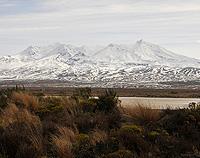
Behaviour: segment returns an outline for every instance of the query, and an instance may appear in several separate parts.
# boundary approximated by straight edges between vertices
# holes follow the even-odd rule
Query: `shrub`
[[[158,137],[158,136],[161,134],[156,131],[152,131],[148,133],[148,137],[151,141],[155,141]]]
[[[170,134],[174,135],[178,138],[183,138],[188,140],[193,141],[193,144],[199,144],[200,139],[199,135],[200,135],[198,124],[198,123],[200,120],[200,114],[198,110],[190,109],[179,109],[177,110],[170,110],[172,111],[167,113],[169,114],[167,115],[160,120],[159,122],[162,128],[166,129]]]
[[[56,98],[50,97],[51,98],[47,97],[49,98],[44,98],[40,101],[41,107],[36,114],[39,115],[39,116],[43,123],[43,126],[45,134],[49,135],[50,134],[56,134],[54,133],[57,129],[57,127],[68,127],[74,130],[76,130],[75,122],[78,117],[78,116],[82,114],[82,109],[75,103],[71,100],[67,98],[63,97],[54,97]]]
[[[91,88],[86,88],[88,87],[84,88],[80,88],[76,89],[74,93],[73,94],[72,98],[74,98],[77,102],[78,103],[83,100],[88,100],[91,96]]]
[[[103,131],[98,129],[96,129],[90,133],[90,141],[92,145],[96,145],[100,143],[105,143],[105,142],[108,138],[106,137],[108,137],[106,133],[106,132]]]
[[[8,158],[8,156],[3,152],[1,153],[0,154],[0,158]]]
[[[40,103],[41,105],[37,112],[37,114],[38,114],[42,117],[46,115],[47,115],[58,112],[62,111],[63,109],[64,104],[65,104],[63,100],[61,99],[63,98],[51,97],[46,97],[48,98],[44,98],[40,100]]]
[[[73,101],[65,97],[46,97],[48,98],[43,98],[39,101],[41,105],[36,114],[40,116],[41,119],[45,122],[52,122],[60,126],[68,126],[72,127],[73,126],[74,120],[79,114],[79,113],[83,113],[82,112],[81,108],[74,103],[73,102]]]
[[[79,105],[80,105],[84,113],[85,112],[95,112],[96,108],[96,105],[98,100],[94,98],[89,98],[91,99],[85,100],[80,101]]]
[[[193,102],[189,104],[188,108],[191,110],[200,110],[200,103]]]
[[[3,108],[7,106],[8,104],[8,100],[11,95],[12,92],[7,90],[8,91],[4,90],[1,90],[0,93],[0,108]]]
[[[89,143],[90,140],[89,135],[81,133],[81,134],[78,135],[77,138],[78,143],[81,144]]]
[[[9,103],[9,101],[11,97],[13,92],[20,92],[25,91],[25,90],[24,86],[20,87],[17,86],[13,88],[4,89],[0,90],[0,108],[2,108],[6,107]]]
[[[37,97],[34,96],[27,93],[21,92],[13,92],[11,98],[11,102],[15,104],[16,105],[21,108],[25,108],[31,111],[35,111],[34,112],[38,110],[39,106],[39,102]]]
[[[33,158],[37,158],[41,156],[42,156],[43,149],[42,138],[42,125],[39,118],[31,113],[25,109],[19,109],[14,105],[9,105],[3,112],[1,115],[2,122],[0,126],[1,126],[0,145],[6,153],[7,154],[9,158],[28,158],[26,157]]]
[[[160,135],[156,142],[156,143],[159,147],[160,158],[161,156],[166,157],[180,157],[180,155],[184,154],[188,155],[184,157],[197,157],[193,154],[195,154],[195,150],[196,150],[194,145],[190,142],[184,140],[178,139],[175,137],[170,136],[166,136]],[[192,154],[194,155],[191,155]]]
[[[126,113],[131,116],[137,121],[142,124],[153,123],[159,120],[160,118],[160,110],[154,109],[153,110],[150,106],[148,107],[139,103],[137,103],[139,104],[134,107],[125,108],[125,113]]]
[[[94,114],[90,113],[81,113],[83,114],[79,114],[75,119],[75,123],[79,131],[83,133],[88,133],[88,132],[96,127],[96,124],[94,118]]]
[[[115,158],[144,157],[197,157],[200,147],[199,143],[200,141],[200,120],[199,105],[193,102],[187,109],[165,110],[156,110],[140,104],[132,108],[121,108],[119,105],[120,101],[114,91],[108,91],[103,95],[98,98],[91,98],[90,93],[82,91],[78,95],[78,100],[68,97],[37,97],[27,93],[18,91],[8,91],[4,97],[0,91],[0,102],[2,96],[6,100],[1,100],[7,105],[0,109],[0,158],[48,158],[87,158]]]
[[[120,128],[121,124],[121,113],[117,110],[115,110],[109,113],[100,112],[96,112],[94,116],[94,120],[96,127],[102,130],[108,131],[114,129]]]
[[[112,90],[107,90],[104,95],[100,96],[99,97],[97,104],[97,110],[102,111],[106,113],[108,113],[112,111],[117,108],[117,106],[119,102],[118,98],[116,94],[117,93]]]
[[[72,146],[75,141],[75,135],[73,131],[67,128],[63,127],[59,127],[58,130],[58,134],[54,135],[52,135],[52,142],[53,146],[55,149],[59,158],[71,158],[73,157],[72,150]]]
[[[91,144],[90,142],[90,138],[89,135],[85,134],[79,134],[77,137],[77,142],[74,146],[73,150],[74,156],[76,158],[95,158],[95,155],[94,148]]]
[[[128,150],[119,150],[113,153],[111,153],[104,157],[107,158],[133,158],[134,156],[132,152]]]
[[[136,125],[125,125],[121,127],[120,131],[122,132],[135,133],[141,133],[142,132],[142,128]]]
[[[144,137],[141,132],[142,130],[139,126],[133,125],[124,125],[126,126],[121,126],[123,127],[119,130],[118,137],[118,138],[123,146],[127,149],[135,152],[140,156],[147,153],[150,150],[149,145],[144,139]]]

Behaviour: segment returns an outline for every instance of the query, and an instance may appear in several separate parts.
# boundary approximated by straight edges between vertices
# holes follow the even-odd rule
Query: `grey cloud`
[[[141,38],[150,42],[154,42],[174,51],[182,54],[200,58],[199,49],[200,51],[200,45],[198,41],[200,40],[200,0],[170,0],[166,1],[158,0],[103,0],[99,1],[95,0],[34,0],[27,1],[23,0],[16,0],[12,3],[8,0],[4,0],[0,2],[0,11],[3,7],[5,9],[0,12],[0,54],[6,54],[15,51],[19,51],[26,46],[34,44],[46,44],[56,42],[62,42],[76,44],[106,44],[111,42],[120,43],[132,43]],[[12,12],[7,11],[5,10],[10,7],[14,8]],[[23,12],[19,11],[20,9],[24,10]]]

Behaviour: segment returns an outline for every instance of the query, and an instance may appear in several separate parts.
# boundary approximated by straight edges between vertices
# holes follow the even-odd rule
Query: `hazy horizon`
[[[17,53],[32,45],[46,45],[56,43],[56,42],[75,45],[106,45],[110,43],[125,44],[133,44],[138,40],[142,39],[148,42],[157,44],[175,53],[195,58],[200,58],[200,2],[199,0],[170,0],[164,2],[160,0],[100,0],[102,1],[88,0],[83,1],[79,0],[70,1],[68,0],[17,0],[13,1],[5,0],[0,0],[0,55],[4,55]]]

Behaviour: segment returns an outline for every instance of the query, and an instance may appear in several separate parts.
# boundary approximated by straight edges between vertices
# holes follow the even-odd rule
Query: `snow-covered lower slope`
[[[106,86],[113,85],[122,86],[138,84],[165,82],[190,81],[196,81],[200,79],[200,60],[191,58],[176,54],[157,45],[140,40],[133,45],[128,45],[110,44],[104,48],[100,47],[93,47],[91,48],[84,46],[79,47],[70,45],[60,44],[59,43],[44,47],[32,46],[19,53],[12,56],[4,56],[0,57],[0,80],[62,80],[74,82],[94,84],[98,86]]]

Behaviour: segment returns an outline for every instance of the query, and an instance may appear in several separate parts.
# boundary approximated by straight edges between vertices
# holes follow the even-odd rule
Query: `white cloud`
[[[158,0],[104,0],[72,0],[32,0],[28,1],[22,0],[16,0],[12,2],[8,0],[0,0],[0,8],[4,5],[5,9],[7,5],[18,4],[16,7],[12,6],[16,12],[9,13],[4,9],[4,12],[0,11],[0,54],[3,52],[8,53],[11,51],[17,51],[26,45],[34,43],[58,42],[88,44],[104,44],[112,42],[119,43],[132,43],[141,38],[150,42],[154,42],[181,53],[185,55],[200,57],[199,52],[199,44],[196,42],[192,43],[200,37],[200,0],[170,0],[166,1]],[[31,2],[33,7],[28,9],[22,8],[16,8],[25,3]],[[18,12],[19,9],[25,10],[25,12]],[[193,52],[190,52],[190,47]]]
[[[200,11],[200,5],[190,4],[179,4],[179,6],[167,4],[153,5],[146,5],[142,3],[138,3],[140,4],[114,4],[110,6],[110,8],[113,12],[128,13],[134,12],[137,13],[163,13],[180,12],[196,11]]]
[[[14,32],[18,31],[22,32],[27,31],[36,31],[51,30],[57,30],[63,28],[58,26],[50,27],[46,26],[48,27],[26,27],[12,28],[0,28],[0,32],[11,31],[13,32],[14,30]]]

